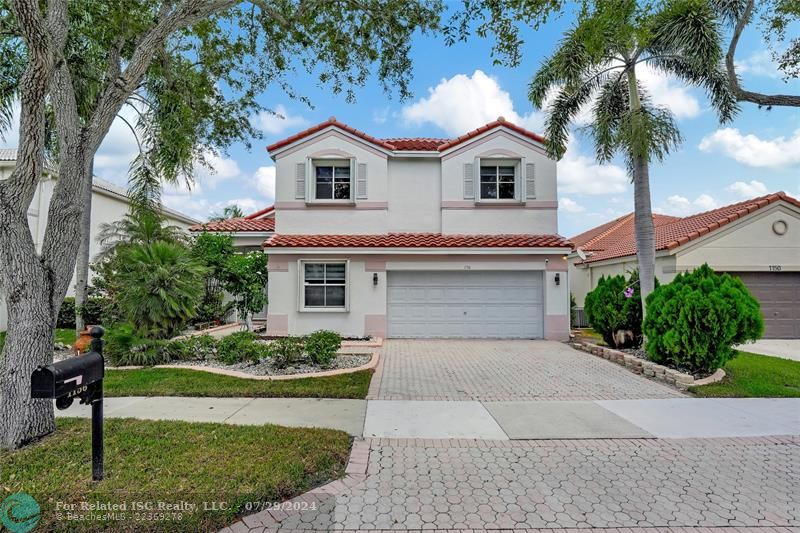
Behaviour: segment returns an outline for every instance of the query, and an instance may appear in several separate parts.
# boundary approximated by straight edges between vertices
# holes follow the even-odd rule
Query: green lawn
[[[58,430],[41,441],[14,452],[0,451],[0,502],[14,492],[26,492],[35,498],[42,510],[37,531],[71,530],[92,531],[107,528],[116,531],[215,531],[230,524],[240,515],[255,512],[244,507],[245,502],[280,502],[343,475],[350,445],[348,434],[332,430],[287,428],[276,426],[237,426],[221,424],[109,419],[105,420],[105,480],[98,482],[91,481],[90,420],[67,418],[57,420]],[[96,501],[117,504],[127,503],[124,520],[116,522],[90,520],[65,522],[65,505]],[[195,510],[187,510],[169,520],[154,521],[143,512],[136,515],[132,502],[170,503],[187,502],[197,506]],[[61,522],[56,508],[62,502]],[[219,510],[222,502],[228,510]]]
[[[75,332],[73,329],[59,328],[56,329],[54,337],[56,342],[59,342],[65,344],[72,345],[76,339]],[[3,347],[5,342],[6,335],[6,331],[0,331],[0,351]]]
[[[188,369],[173,369],[152,368],[132,370],[107,370],[104,386],[106,396],[185,396],[208,397],[293,397],[362,399],[366,397],[373,370],[368,370],[328,377],[306,378],[292,380],[274,381],[245,379]]]
[[[726,378],[721,382],[708,385],[689,388],[691,392],[700,397],[800,397],[800,362],[739,351],[739,355],[727,363],[724,368],[727,374]]]

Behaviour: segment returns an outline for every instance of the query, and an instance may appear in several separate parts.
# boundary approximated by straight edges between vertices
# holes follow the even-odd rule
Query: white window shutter
[[[306,198],[306,163],[302,162],[296,164],[295,189],[295,199],[301,199],[301,200]]]
[[[364,163],[357,163],[356,186],[356,197],[359,199],[367,199],[368,195],[367,190],[367,165]]]
[[[526,197],[526,192],[525,188],[526,184],[526,176],[525,172],[527,168],[526,165],[526,160],[523,156],[517,163],[515,167],[515,180],[514,199],[523,203]]]
[[[473,163],[464,163],[464,173],[463,177],[464,183],[464,199],[475,199],[474,182],[474,167]]]
[[[526,191],[526,199],[536,199],[535,178],[535,163],[527,163],[525,166],[525,177],[526,183],[525,187]]]

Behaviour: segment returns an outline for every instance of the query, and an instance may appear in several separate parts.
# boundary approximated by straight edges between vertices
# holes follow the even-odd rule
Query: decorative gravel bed
[[[258,376],[304,374],[330,370],[354,368],[367,364],[371,360],[372,354],[339,354],[330,365],[323,367],[314,364],[309,360],[305,360],[298,363],[284,368],[276,368],[268,358],[256,363],[239,363],[227,365],[215,360],[202,361],[176,361],[170,364],[191,367],[209,367],[230,370],[234,370]]]
[[[629,348],[619,349],[619,351],[632,355],[640,359],[648,360],[648,356],[646,350],[640,347],[638,348]]]

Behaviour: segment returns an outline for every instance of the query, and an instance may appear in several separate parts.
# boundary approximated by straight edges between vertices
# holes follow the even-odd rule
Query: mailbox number
[[[79,395],[87,391],[88,387],[87,385],[83,385],[83,386],[69,392],[66,396],[68,398],[74,397]]]
[[[782,266],[780,265],[769,265],[769,271],[778,272],[779,272],[782,270]]]

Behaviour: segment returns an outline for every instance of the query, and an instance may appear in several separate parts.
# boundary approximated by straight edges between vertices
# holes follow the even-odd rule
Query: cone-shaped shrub
[[[585,299],[584,308],[587,319],[594,330],[600,334],[609,346],[617,346],[613,335],[620,330],[630,331],[634,332],[634,344],[639,345],[642,331],[642,320],[641,297],[638,281],[638,271],[632,271],[627,282],[622,275],[608,277],[602,276],[594,290],[588,293]],[[629,289],[627,296],[625,290]]]
[[[691,272],[678,275],[671,283],[659,287],[646,298],[647,312],[643,327],[647,340],[646,349],[651,360],[675,368],[696,373],[709,373],[724,365],[735,353],[731,346],[750,340],[757,340],[763,333],[764,325],[759,303],[749,292],[740,279],[726,274],[718,275],[707,264]]]

